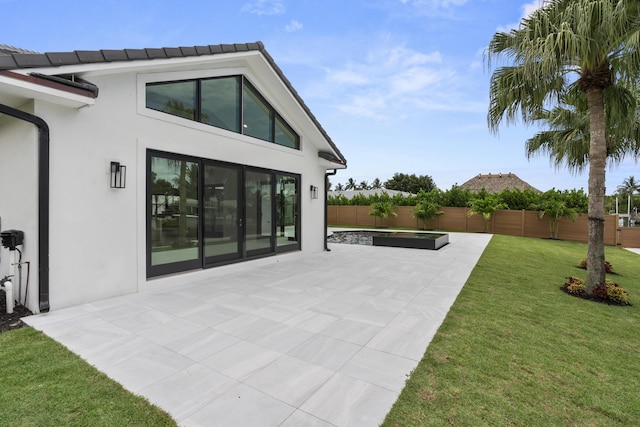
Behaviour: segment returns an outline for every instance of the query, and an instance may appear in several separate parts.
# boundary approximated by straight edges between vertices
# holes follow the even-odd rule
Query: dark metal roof
[[[304,102],[301,97],[267,51],[261,41],[251,43],[210,45],[187,47],[176,47],[111,50],[60,52],[38,53],[6,45],[0,44],[0,70],[30,69],[87,64],[177,58],[254,51],[258,51],[263,55],[297,101],[335,151],[339,158],[330,160],[346,166],[346,160],[342,154]]]
[[[0,56],[13,54],[18,53],[35,54],[39,53],[37,52],[12,46],[0,43]]]

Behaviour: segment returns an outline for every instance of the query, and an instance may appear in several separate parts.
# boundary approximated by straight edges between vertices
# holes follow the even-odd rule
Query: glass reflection
[[[198,223],[198,164],[194,162],[153,156],[151,160],[151,266],[193,260],[197,260],[199,256]]]

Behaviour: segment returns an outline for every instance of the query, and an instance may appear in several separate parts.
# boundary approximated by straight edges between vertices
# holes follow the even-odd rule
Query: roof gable
[[[345,167],[347,162],[345,158],[295,89],[271,56],[266,50],[262,42],[258,41],[251,43],[207,45],[201,46],[111,50],[60,52],[39,53],[0,44],[0,72],[4,70],[35,70],[39,68],[52,68],[79,65],[169,59],[174,59],[255,51],[260,53],[286,87],[332,149],[334,153],[319,152],[320,157],[331,162]],[[61,73],[65,72],[61,69]]]

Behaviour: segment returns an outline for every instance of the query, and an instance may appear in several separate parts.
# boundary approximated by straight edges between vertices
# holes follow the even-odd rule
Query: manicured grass
[[[175,426],[176,424],[170,416],[141,397],[135,396],[53,340],[29,327],[0,334],[0,425],[7,426]]]
[[[612,263],[614,274],[607,277],[629,291],[632,306],[612,306],[569,296],[559,289],[568,275],[586,278],[586,272],[576,266],[586,256],[587,246],[580,243],[495,235],[477,265],[415,371],[383,424],[392,427],[457,425],[472,426],[603,426],[640,424],[640,262],[640,256],[616,247],[606,247],[606,259]]]

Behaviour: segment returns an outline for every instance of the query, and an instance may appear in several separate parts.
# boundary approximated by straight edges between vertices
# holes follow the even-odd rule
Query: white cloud
[[[340,84],[363,85],[368,83],[369,79],[365,76],[352,70],[337,70],[335,71],[327,70],[327,79],[333,82]]]
[[[257,0],[252,2],[244,4],[241,10],[248,13],[260,15],[275,15],[284,13],[286,9],[282,0]]]
[[[289,32],[295,32],[301,30],[303,27],[303,25],[299,22],[295,20],[292,20],[285,28],[286,31]]]
[[[347,114],[381,120],[392,120],[414,114],[418,110],[439,110],[460,108],[460,104],[453,103],[450,91],[455,83],[456,72],[445,62],[441,53],[437,51],[422,52],[411,49],[404,45],[390,45],[383,43],[374,50],[364,53],[358,58],[352,58],[341,68],[325,69],[325,77],[314,91],[316,96],[325,98],[341,111]]]

